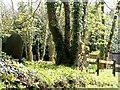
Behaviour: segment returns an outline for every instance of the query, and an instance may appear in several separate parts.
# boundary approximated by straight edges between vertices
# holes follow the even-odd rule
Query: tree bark
[[[50,61],[54,62],[55,60],[55,47],[53,42],[52,35],[50,35],[49,40],[49,61]]]
[[[30,30],[28,28],[28,32],[27,36],[28,34],[27,39],[27,58],[29,61],[33,61],[33,57],[32,48],[32,40],[33,40],[31,36],[32,35]]]
[[[40,58],[40,38],[37,38],[37,42],[36,40],[37,46],[37,59],[39,62]]]
[[[33,61],[33,57],[32,50],[32,45],[28,44],[27,47],[27,51],[28,49],[27,53],[28,59],[29,61]]]
[[[117,15],[115,15],[119,12],[116,12],[113,19],[112,24],[111,32],[109,38],[108,45],[107,43],[106,51],[104,59],[107,60],[108,58],[108,54],[110,50],[111,43],[114,32],[115,27],[117,19]],[[117,11],[119,11],[118,5],[119,7],[120,3],[118,3],[116,10]]]
[[[43,60],[45,55],[46,46],[47,42],[47,37],[48,39],[47,35],[48,36],[47,32],[48,34],[46,27],[45,30],[44,35],[43,48],[43,52],[41,58],[41,60]]]
[[[83,12],[84,14],[82,18],[83,31],[83,37],[82,35],[83,40],[82,41],[84,42],[86,30],[86,19],[85,21],[87,14],[87,7],[88,1],[84,2],[83,3]]]
[[[15,13],[13,0],[11,0],[12,8],[12,25],[11,23],[12,27],[13,31],[14,29],[15,25],[14,27],[15,19]]]
[[[57,55],[56,64],[58,65],[63,64],[67,64],[66,59],[65,51],[63,50],[65,50],[64,45],[64,39],[62,33],[59,29],[58,22],[56,17],[56,13],[55,2],[49,2],[48,0],[47,5],[47,9],[49,24],[49,28],[52,34],[54,43],[55,43],[55,47]]]
[[[118,41],[119,39],[118,47],[119,53],[120,51],[120,0],[118,3],[119,7],[118,5]]]
[[[71,64],[76,64],[77,61],[78,63],[79,46],[80,34],[81,25],[80,27],[80,20],[81,22],[80,17],[80,4],[82,3],[78,2],[74,2],[73,5],[73,28],[72,26],[73,36],[71,50]]]
[[[65,52],[68,60],[69,62],[69,60],[70,54],[69,56],[70,52],[70,32],[71,34],[70,25],[70,7],[68,1],[64,2],[65,1],[62,1],[64,5],[65,19]]]
[[[14,7],[13,0],[11,0],[12,8],[12,14],[14,18]]]
[[[27,37],[28,41],[27,44],[28,42],[27,47],[27,51],[28,59],[29,61],[33,61],[33,59],[32,46],[33,40],[32,35],[32,31],[33,30],[29,29],[29,27],[27,27],[28,31],[28,39]],[[30,9],[30,14],[32,17],[32,0],[30,1],[28,0],[28,4]],[[30,24],[33,25],[33,23],[34,22],[30,21]]]

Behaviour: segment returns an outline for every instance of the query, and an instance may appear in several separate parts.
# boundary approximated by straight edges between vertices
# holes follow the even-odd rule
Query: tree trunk
[[[25,40],[25,54],[27,61],[28,59],[27,48],[27,42]]]
[[[28,44],[27,49],[28,50],[27,53],[28,59],[29,61],[33,61],[33,57],[32,50],[32,45]]]
[[[44,39],[43,44],[44,42],[43,47],[43,54],[42,52],[41,60],[43,60],[45,55],[46,48],[47,38],[48,34],[47,36],[47,28],[45,28],[44,37]]]
[[[32,46],[33,40],[32,35],[32,31],[30,27],[30,30],[28,26],[27,28],[28,29],[27,33],[28,31],[28,36],[27,37],[28,41],[27,44],[28,42],[27,47],[27,51],[28,59],[29,61],[33,61],[33,59]],[[30,14],[32,17],[32,0],[31,1],[31,2],[28,0],[28,4],[30,9]],[[33,25],[33,23],[34,22],[30,21],[30,25]]]
[[[14,7],[13,0],[11,0],[12,8],[12,15],[13,17],[11,18],[14,18]]]
[[[83,12],[84,14],[82,18],[82,22],[83,30],[83,34],[82,38],[84,39],[82,39],[83,43],[85,39],[86,27],[86,19],[85,21],[87,14],[87,7],[88,1],[84,2],[83,3]]]
[[[32,35],[30,30],[28,28],[28,34],[27,38],[28,36],[27,40],[27,44],[28,42],[27,47],[27,56],[29,61],[32,61],[33,59],[32,46],[32,40],[33,40],[31,36]]]
[[[37,44],[37,58],[39,62],[40,59],[40,38],[37,38],[37,42],[36,40]]]
[[[120,0],[118,3],[119,7],[118,8],[118,38],[119,42],[118,47],[119,53],[120,51]]]
[[[64,39],[62,33],[59,29],[58,22],[56,17],[56,13],[55,2],[49,2],[48,0],[47,5],[47,9],[49,24],[49,28],[52,34],[54,43],[55,43],[55,47],[57,55],[56,63],[57,65],[62,64],[67,64],[66,59],[65,51],[64,44]]]
[[[68,60],[66,61],[70,61],[69,60],[70,55],[69,57],[70,52],[69,54],[70,50],[70,32],[71,34],[70,27],[70,7],[68,1],[64,2],[63,0],[64,7],[65,17],[65,52]]]
[[[15,16],[14,5],[13,0],[11,0],[12,8],[12,21],[11,26],[12,24],[12,30],[14,30],[14,29],[15,25],[14,27],[15,20]]]
[[[81,19],[80,21],[80,17],[81,13],[80,15],[80,9],[81,3],[79,2],[74,2],[73,5],[73,28],[72,26],[73,36],[71,50],[71,64],[76,64],[77,61],[78,63],[79,46],[80,34],[81,27],[80,24]]]
[[[113,19],[112,24],[111,32],[109,38],[108,43],[106,48],[105,59],[106,61],[108,58],[108,54],[110,50],[111,43],[114,32],[115,27],[117,19],[117,15],[116,17],[117,12],[116,12]],[[118,5],[116,9],[119,9],[118,7],[120,4],[119,2]],[[119,10],[115,10],[117,11]]]
[[[50,61],[54,62],[55,60],[55,48],[52,38],[51,34],[49,40],[49,61]]]

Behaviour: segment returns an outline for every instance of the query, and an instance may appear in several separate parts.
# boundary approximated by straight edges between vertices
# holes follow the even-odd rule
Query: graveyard
[[[120,37],[120,21],[119,23],[120,15],[120,1],[118,0],[113,1],[109,0],[96,0],[80,0],[65,0],[46,0],[48,1],[40,0],[15,0],[0,0],[1,7],[0,12],[0,24],[1,28],[0,33],[0,89],[4,90],[19,89],[17,90],[27,89],[34,90],[38,89],[42,90],[63,89],[80,89],[97,90],[112,89],[118,90],[120,87]]]

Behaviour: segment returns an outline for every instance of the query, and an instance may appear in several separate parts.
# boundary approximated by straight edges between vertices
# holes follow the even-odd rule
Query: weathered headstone
[[[3,45],[3,49],[2,47],[4,53],[5,51],[7,54],[12,56],[13,58],[18,59],[19,59],[19,62],[21,62],[22,55],[23,51],[23,41],[20,35],[16,33],[12,33],[12,35],[8,38],[6,40]]]
[[[119,61],[120,56],[120,52],[116,52],[118,53],[112,53],[112,59],[116,61],[117,64],[120,64],[120,59]]]

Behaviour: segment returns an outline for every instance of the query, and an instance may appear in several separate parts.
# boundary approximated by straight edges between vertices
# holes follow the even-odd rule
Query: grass
[[[100,76],[98,76],[95,74],[91,74],[87,72],[82,72],[79,70],[72,67],[67,67],[62,65],[56,66],[55,64],[45,63],[41,63],[33,62],[35,63],[26,62],[25,65],[29,70],[31,70],[35,71],[35,75],[37,73],[39,77],[49,85],[52,86],[54,86],[55,82],[62,82],[64,84],[66,83],[65,87],[71,87],[71,85],[73,85],[72,87],[84,87],[88,88],[91,87],[93,88],[98,87],[113,88],[117,88],[119,86],[118,83],[118,77],[117,72],[115,77],[114,77],[111,70],[105,70],[100,72]],[[59,84],[57,87],[61,87]],[[72,84],[70,84],[71,82]]]
[[[62,65],[56,66],[56,65],[52,63],[39,62],[29,62],[27,61],[23,63],[25,64],[19,64],[13,63],[12,66],[18,67],[21,72],[22,72],[26,75],[30,76],[32,78],[38,78],[38,80],[34,82],[33,81],[30,85],[35,88],[42,88],[40,87],[49,88],[56,88],[54,87],[63,88],[71,88],[69,87],[78,88],[119,88],[120,86],[118,83],[118,77],[117,72],[115,77],[114,77],[111,70],[106,70],[100,71],[100,75],[98,77],[96,73],[95,74],[91,74],[87,72],[81,72],[78,68],[72,67],[67,67]],[[0,88],[6,85],[2,82],[0,82]],[[25,86],[21,84],[18,84],[19,89],[20,88]],[[15,81],[14,80],[16,79],[12,77],[14,79],[7,79]],[[12,76],[8,76],[10,77]]]

